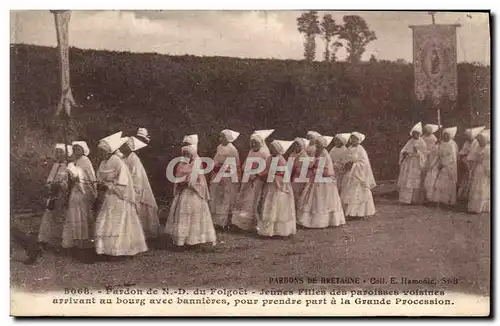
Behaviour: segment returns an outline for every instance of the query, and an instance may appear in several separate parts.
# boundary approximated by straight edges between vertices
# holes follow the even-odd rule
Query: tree
[[[316,47],[315,38],[317,34],[320,34],[318,15],[317,11],[311,11],[304,13],[299,17],[297,19],[297,27],[299,32],[305,34],[304,47],[304,56],[305,60],[309,61],[313,61],[315,59],[316,51]]]
[[[337,53],[340,48],[344,46],[343,45],[341,42],[337,41],[332,44],[331,62],[336,62],[337,60]]]
[[[354,63],[359,62],[362,56],[365,51],[367,44],[377,39],[375,32],[370,30],[366,22],[362,17],[355,15],[347,15],[343,17],[344,24],[340,26],[339,33],[339,38],[346,40],[347,44],[347,52],[349,53],[348,60],[349,62]]]
[[[325,14],[321,23],[320,28],[321,33],[323,38],[325,41],[325,47],[324,58],[327,63],[331,60],[330,49],[330,44],[333,38],[337,35],[339,28],[339,26],[334,22],[336,21],[332,18],[331,14]]]
[[[378,62],[377,61],[377,60],[374,54],[373,53],[370,57],[370,60],[368,60],[372,63]]]

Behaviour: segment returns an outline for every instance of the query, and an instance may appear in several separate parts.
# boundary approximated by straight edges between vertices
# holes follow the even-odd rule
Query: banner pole
[[[441,129],[441,114],[439,106],[437,108],[437,119],[438,125]]]

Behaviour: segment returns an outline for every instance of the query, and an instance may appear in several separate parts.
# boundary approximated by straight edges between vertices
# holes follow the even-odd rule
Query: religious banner
[[[61,97],[57,109],[56,114],[60,114],[63,108],[69,116],[71,111],[71,106],[76,105],[72,92],[70,84],[69,52],[69,39],[68,35],[69,23],[71,15],[71,11],[67,10],[53,10],[52,12],[54,15],[57,35],[58,49],[59,49],[61,82]]]
[[[415,79],[415,93],[418,100],[423,101],[428,95],[432,98],[435,104],[439,103],[443,96],[447,96],[451,100],[456,100],[458,91],[457,84],[457,61],[456,38],[456,29],[458,25],[448,25],[434,24],[432,25],[410,26],[413,30],[413,56]]]

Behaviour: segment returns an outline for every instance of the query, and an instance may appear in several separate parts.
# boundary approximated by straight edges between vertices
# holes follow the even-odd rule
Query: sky
[[[170,11],[73,11],[71,19],[69,41],[71,46],[86,49],[97,49],[139,52],[154,52],[173,55],[222,56],[249,58],[303,59],[303,36],[297,31],[296,20],[302,11]],[[412,63],[412,32],[408,25],[431,24],[431,16],[426,12],[388,12],[378,11],[366,12],[332,11],[320,11],[320,17],[325,13],[331,13],[336,22],[340,23],[344,15],[355,14],[364,18],[371,29],[375,31],[377,39],[367,46],[363,59],[368,60],[372,54],[378,59],[393,60],[402,59]],[[457,36],[457,61],[477,62],[490,65],[490,43],[489,18],[486,13],[438,12],[435,16],[436,24],[461,24]],[[52,46],[57,46],[53,15],[48,10],[32,11],[11,11],[11,43],[19,43]],[[324,41],[318,36],[316,40],[317,48],[316,60],[321,60],[324,49]],[[340,50],[339,59],[345,58],[345,51]]]

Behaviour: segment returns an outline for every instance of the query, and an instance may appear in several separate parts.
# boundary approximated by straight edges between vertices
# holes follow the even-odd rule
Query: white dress
[[[231,142],[227,146],[219,145],[217,148],[217,152],[214,158],[215,166],[210,185],[210,210],[215,224],[222,227],[228,226],[230,223],[230,216],[236,200],[239,188],[239,183],[232,180],[231,177],[222,177],[217,183],[215,180],[220,169],[226,161],[226,159],[232,158],[236,164],[236,167],[232,167],[224,168],[224,172],[233,172],[229,169],[236,169],[236,174],[239,175],[239,168],[240,164],[238,151]]]
[[[425,142],[421,138],[417,139],[411,138],[402,149],[399,157],[400,171],[398,180],[399,200],[402,203],[408,204],[419,203],[423,200],[423,173],[427,163],[427,147]],[[404,153],[408,153],[405,158]]]
[[[299,154],[294,152],[290,154],[289,160],[293,160],[291,175],[292,187],[294,195],[295,201],[296,210],[300,209],[299,208],[299,200],[304,189],[307,183],[305,182],[299,182],[300,174],[302,170],[303,166],[308,164],[305,158],[309,159],[309,157],[305,151],[306,150],[302,150]]]
[[[262,236],[289,236],[296,233],[296,217],[295,204],[292,186],[290,182],[283,182],[283,172],[276,172],[275,177],[273,182],[266,182],[263,192],[262,207],[262,211],[257,223],[257,233]],[[261,178],[267,178],[271,161],[274,158],[270,156],[266,161],[266,169],[260,174]],[[276,157],[279,160],[277,166],[286,167],[288,162],[280,155]]]
[[[178,246],[203,244],[204,243],[212,243],[214,246],[216,242],[216,235],[208,203],[210,196],[204,175],[198,175],[197,180],[191,180],[190,176],[193,169],[193,163],[184,163],[182,162],[177,165],[175,174],[177,178],[187,176],[187,182],[178,183],[174,185],[174,192],[175,196],[171,206],[168,219],[165,228],[165,233],[170,236],[174,244]]]
[[[483,212],[490,212],[491,208],[490,200],[491,180],[491,157],[490,144],[488,144],[483,148],[479,148],[475,158],[474,165],[472,168],[472,175],[469,194],[468,209],[469,212],[479,214]]]
[[[251,179],[247,182],[242,183],[236,200],[232,214],[232,224],[241,229],[247,231],[254,231],[257,225],[257,221],[260,214],[259,214],[262,197],[264,182],[255,176],[251,176]],[[269,151],[267,147],[261,147],[260,151],[250,151],[247,157],[247,161],[249,157],[256,158],[267,159],[270,155]],[[245,166],[246,162],[242,165]]]
[[[68,180],[67,163],[55,163],[52,168],[46,183],[49,188],[53,184],[59,184],[58,192],[51,195],[48,200],[54,202],[52,209],[46,209],[42,218],[38,236],[38,241],[42,243],[49,244],[53,246],[61,246],[62,240],[63,225],[66,218],[68,203]]]
[[[108,188],[104,195],[100,211],[96,219],[95,234],[95,244],[97,254],[104,254],[114,256],[131,256],[148,250],[142,226],[136,211],[134,191],[132,178],[128,168],[121,158],[117,154],[113,154],[108,160],[101,163],[97,173],[97,177],[98,181],[103,182]]]
[[[333,163],[329,154],[326,150],[324,150],[320,157],[315,158],[311,162],[309,171],[307,176],[309,180],[304,189],[298,202],[297,223],[302,226],[308,228],[325,228],[331,226],[339,226],[346,223],[341,201],[335,179]],[[315,179],[318,172],[321,176],[330,178],[331,182],[321,182]],[[324,166],[320,166],[320,160],[323,160]],[[323,170],[317,171],[322,168]]]
[[[66,218],[63,229],[63,235],[62,246],[65,248],[77,247],[81,248],[92,247],[91,241],[94,237],[94,229],[95,217],[93,209],[94,202],[97,196],[96,187],[95,183],[96,179],[95,172],[91,162],[87,156],[82,156],[75,161],[75,165],[81,169],[82,173],[82,179],[78,179],[77,183],[74,184],[71,191]]]
[[[330,156],[332,159],[333,164],[334,168],[337,187],[339,192],[341,191],[342,180],[345,173],[344,166],[344,164],[347,152],[347,147],[344,145],[340,147],[333,147],[330,152]]]
[[[376,185],[373,175],[370,162],[367,154],[363,146],[359,145],[355,146],[350,146],[347,153],[346,162],[352,163],[352,166],[344,176],[341,197],[344,208],[344,214],[347,216],[357,217],[371,216],[375,214],[376,212],[371,189],[373,189]]]
[[[124,161],[128,167],[132,177],[135,194],[135,206],[144,232],[147,239],[155,238],[159,235],[160,225],[158,215],[158,208],[150,183],[143,165],[138,156],[133,151],[128,157],[124,158]]]
[[[467,200],[469,196],[469,192],[472,175],[474,166],[471,166],[470,163],[475,161],[475,156],[479,148],[479,144],[476,138],[472,142],[466,141],[463,146],[459,153],[459,156],[461,159],[460,165],[466,169],[460,169],[461,174],[460,177],[458,195],[458,199],[463,200]]]
[[[449,205],[453,205],[456,203],[457,191],[457,156],[456,147],[452,141],[440,143],[437,150],[437,156],[435,160],[431,165],[430,170],[427,174],[424,184],[427,198],[430,202],[441,203]]]

